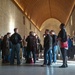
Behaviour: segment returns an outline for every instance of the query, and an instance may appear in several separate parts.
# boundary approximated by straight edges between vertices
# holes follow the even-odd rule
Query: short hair
[[[62,22],[60,26],[62,27],[60,28],[62,28],[66,27],[65,26],[64,22],[63,24]]]
[[[8,32],[7,35],[11,34],[12,33]]]
[[[32,35],[33,33],[33,31],[30,31],[29,34]]]
[[[56,32],[53,30],[49,31],[52,32]]]
[[[47,29],[44,31],[51,32],[49,31],[51,30]]]
[[[14,33],[17,29],[19,28],[14,28]]]

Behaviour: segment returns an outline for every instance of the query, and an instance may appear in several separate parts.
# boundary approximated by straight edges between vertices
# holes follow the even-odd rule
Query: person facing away
[[[63,23],[61,23],[60,27],[61,31],[60,29],[58,36],[58,40],[60,40],[61,44],[61,50],[63,61],[62,67],[61,65],[60,68],[64,67],[62,68],[64,68],[68,67],[67,62],[67,56],[66,58],[67,54],[67,50],[68,46],[67,39],[67,34],[65,28],[65,24]],[[65,45],[66,45],[66,46],[65,47]]]
[[[10,64],[13,65],[14,63],[14,59],[16,53],[17,56],[17,65],[20,65],[20,46],[21,48],[20,44],[22,40],[22,39],[19,33],[18,32],[18,28],[14,28],[14,34],[11,35],[10,40],[12,44],[12,46],[11,57]]]
[[[49,33],[49,29],[46,29],[45,31],[44,44],[44,62],[42,66],[51,65],[52,61],[52,38],[50,34]]]
[[[36,51],[37,45],[36,39],[34,35],[34,32],[32,31],[30,31],[29,35],[26,39],[27,45],[27,61],[25,62],[29,63],[30,60],[28,59],[32,58],[31,55],[31,51],[33,55],[34,64],[36,61],[36,53],[35,55]]]

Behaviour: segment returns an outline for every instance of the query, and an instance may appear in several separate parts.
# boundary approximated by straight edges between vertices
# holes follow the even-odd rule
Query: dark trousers
[[[14,64],[14,57],[15,57],[15,54],[16,54],[17,57],[17,64],[20,64],[20,44],[12,45],[12,51],[11,51],[10,64]],[[15,53],[16,52],[16,53]]]
[[[29,59],[29,58],[33,58],[31,56],[31,52],[33,55],[34,64],[36,61],[36,54],[35,50],[29,51],[28,49],[27,54],[27,63]]]
[[[62,57],[63,61],[63,65],[65,65],[66,67],[67,63],[67,50],[65,48],[61,48]]]
[[[52,49],[48,49],[48,51],[45,47],[44,54],[44,64],[51,64],[52,62]]]
[[[5,55],[4,57],[4,61],[9,62],[9,55]]]

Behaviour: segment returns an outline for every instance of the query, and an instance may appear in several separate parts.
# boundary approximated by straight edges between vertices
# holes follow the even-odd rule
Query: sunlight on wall
[[[60,21],[54,18],[50,18],[48,19],[42,23],[42,24],[40,29],[42,30],[48,28],[52,29],[50,30],[57,29],[53,26],[57,26],[55,27],[59,28],[59,25],[62,23]]]
[[[9,25],[9,31],[12,35],[13,32],[14,27],[15,29],[15,21],[12,16],[10,16]]]
[[[41,35],[40,36],[42,40],[41,41],[42,46],[43,44],[43,39],[44,41],[43,34],[44,34],[46,29],[53,30],[55,31],[56,35],[58,35],[60,28],[59,27],[61,23],[60,21],[54,18],[51,18],[47,19],[47,20],[43,22],[43,25],[42,23],[40,30],[41,28]]]

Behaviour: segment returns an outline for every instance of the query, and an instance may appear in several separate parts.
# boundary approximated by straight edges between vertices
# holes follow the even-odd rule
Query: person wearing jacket
[[[41,66],[50,65],[51,65],[52,61],[52,38],[50,34],[49,33],[49,29],[46,29],[45,31],[44,44],[44,64]],[[48,62],[47,63],[47,61],[48,61]]]
[[[10,51],[10,43],[9,39],[10,33],[6,33],[8,34],[4,35],[4,37],[2,41],[1,47],[2,51],[2,63],[9,63],[9,59]]]
[[[27,58],[26,63],[30,63],[30,61],[32,57],[31,58],[31,53],[32,51],[34,63],[36,63],[36,56],[37,44],[36,39],[34,35],[34,32],[32,31],[30,31],[29,35],[26,39],[27,45]]]
[[[64,68],[68,67],[67,62],[67,50],[68,46],[67,39],[67,34],[65,28],[65,24],[63,23],[61,23],[60,28],[61,29],[58,35],[58,40],[60,40],[61,44],[61,48],[60,46],[61,50],[63,62],[63,65],[59,67],[62,68],[63,67]]]
[[[17,65],[20,65],[20,46],[21,48],[20,44],[22,41],[21,35],[18,33],[18,28],[14,28],[14,33],[11,35],[10,40],[12,44],[12,48],[11,55],[10,64],[13,65],[14,63],[14,59],[16,53],[17,56]]]

